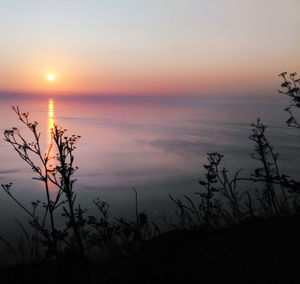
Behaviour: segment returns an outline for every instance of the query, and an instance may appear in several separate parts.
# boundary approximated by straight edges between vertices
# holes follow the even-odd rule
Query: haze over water
[[[38,121],[45,150],[49,144],[50,130],[55,122],[68,130],[68,135],[81,135],[75,153],[76,163],[79,169],[76,175],[77,181],[74,189],[78,195],[78,200],[91,210],[92,199],[99,197],[111,203],[113,214],[130,216],[134,209],[134,197],[131,188],[135,187],[138,192],[140,210],[146,210],[151,219],[155,220],[171,213],[174,208],[168,197],[169,193],[179,197],[185,194],[192,194],[200,189],[198,182],[204,173],[202,165],[206,160],[206,152],[219,152],[225,155],[224,162],[232,171],[242,168],[253,168],[258,164],[249,157],[254,146],[248,138],[251,133],[250,125],[259,116],[268,127],[267,134],[275,148],[280,154],[280,166],[291,175],[297,175],[294,165],[300,162],[300,157],[293,155],[299,151],[299,137],[294,129],[290,129],[284,124],[288,116],[283,110],[287,102],[284,98],[277,98],[275,94],[273,99],[260,98],[252,99],[213,99],[195,98],[191,99],[177,98],[160,99],[140,98],[117,98],[113,99],[93,98],[89,100],[63,99],[2,99],[0,106],[1,117],[0,126],[1,132],[16,125],[24,132],[24,127],[19,123],[10,106],[18,105],[23,112],[30,111],[30,119]],[[1,139],[0,146],[1,165],[0,172],[0,183],[14,182],[13,189],[17,197],[28,204],[31,200],[41,199],[44,193],[42,185],[32,179],[33,175],[31,171],[6,142]],[[21,211],[1,190],[0,195],[0,221],[20,216]],[[3,226],[1,230],[12,230],[12,222],[2,222]],[[11,217],[8,212],[13,213]]]

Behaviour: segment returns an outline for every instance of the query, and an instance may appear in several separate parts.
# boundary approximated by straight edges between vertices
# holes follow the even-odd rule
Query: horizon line
[[[68,93],[67,92],[61,93],[47,93],[39,92],[41,93],[22,92],[12,91],[0,90],[0,99],[16,98],[15,99],[21,98],[25,99],[30,98],[39,98],[44,97],[60,99],[69,99],[73,98],[80,99],[94,99],[98,98],[109,99],[121,99],[130,98],[141,99],[150,98],[154,100],[157,99],[170,99],[179,98],[189,99],[214,98],[234,98],[242,96],[244,98],[264,98],[273,97],[277,90],[274,90],[274,93],[246,93],[242,92],[238,94],[236,93],[226,93],[220,94],[216,93],[212,94],[197,94],[199,95],[191,94],[154,94],[150,93],[146,94],[126,93],[122,94],[102,93],[76,93],[72,92]]]

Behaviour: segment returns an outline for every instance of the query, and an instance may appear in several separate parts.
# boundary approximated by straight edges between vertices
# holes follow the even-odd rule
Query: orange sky
[[[252,94],[267,94],[276,90],[279,81],[277,74],[283,71],[300,71],[300,37],[298,37],[300,1],[294,0],[246,0],[242,1],[226,0],[199,1],[191,0],[140,1],[134,0],[116,1],[70,1],[66,0],[38,1],[6,1],[0,0],[0,28],[1,34],[0,57],[0,92],[17,92],[47,94],[94,94],[119,95],[126,94],[141,95],[145,94],[162,95],[186,95],[199,96],[203,95]],[[52,83],[47,80],[48,73],[53,73],[56,78]]]

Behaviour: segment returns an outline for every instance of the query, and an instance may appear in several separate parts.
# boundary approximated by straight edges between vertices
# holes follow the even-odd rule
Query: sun
[[[47,77],[49,81],[53,81],[55,78],[56,77],[52,74],[49,74],[48,77]]]

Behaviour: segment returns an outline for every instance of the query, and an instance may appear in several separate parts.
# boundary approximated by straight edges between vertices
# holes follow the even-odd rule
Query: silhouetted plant
[[[261,167],[256,168],[250,177],[239,177],[241,170],[236,171],[231,179],[228,174],[230,172],[225,168],[220,168],[223,155],[216,153],[208,153],[208,164],[204,165],[206,171],[204,180],[199,181],[200,185],[206,189],[196,193],[200,198],[197,202],[184,194],[184,201],[178,198],[176,199],[169,195],[175,205],[180,227],[192,229],[198,228],[209,227],[215,228],[225,223],[229,225],[240,222],[247,218],[260,217],[283,216],[291,214],[298,210],[299,204],[300,183],[292,179],[287,175],[281,174],[278,163],[278,153],[274,152],[273,146],[269,142],[265,134],[266,126],[258,119],[256,123],[252,124],[252,133],[249,138],[254,143],[254,152],[250,156],[261,163]],[[246,184],[240,184],[245,181],[250,190],[243,190]],[[259,188],[255,188],[255,184],[259,184]]]
[[[84,258],[85,256],[85,251],[83,241],[87,232],[83,229],[86,221],[83,217],[85,210],[81,209],[79,204],[77,209],[75,206],[76,194],[74,193],[73,186],[75,179],[73,179],[73,175],[77,168],[73,166],[74,161],[74,157],[73,152],[76,148],[75,144],[79,140],[80,136],[73,135],[69,137],[64,136],[66,129],[60,128],[56,125],[54,125],[54,128],[51,133],[57,150],[56,159],[58,162],[55,168],[51,172],[50,181],[58,187],[60,195],[65,195],[66,200],[62,202],[64,215],[67,219],[67,228],[72,228],[74,234],[74,238],[78,246],[81,257]],[[68,207],[64,206],[66,203]]]
[[[280,173],[278,162],[278,158],[279,154],[274,152],[273,147],[268,141],[265,135],[266,126],[258,119],[256,124],[253,124],[253,133],[250,137],[251,140],[255,142],[254,154],[252,154],[252,158],[257,160],[262,163],[262,167],[256,169],[251,178],[253,182],[264,182],[265,186],[263,189],[263,196],[259,198],[260,203],[265,215],[272,215],[283,216],[291,213],[291,205],[295,204],[296,200],[298,196],[291,193],[296,193],[295,189],[298,187],[298,183],[293,180],[288,176]],[[290,202],[293,198],[294,202]]]
[[[199,181],[199,184],[205,188],[206,191],[194,193],[200,196],[200,200],[197,206],[192,199],[186,195],[184,197],[187,204],[183,202],[179,199],[175,199],[170,195],[171,200],[176,204],[177,209],[176,213],[179,218],[180,225],[192,229],[194,229],[200,225],[212,226],[216,225],[217,218],[219,209],[221,205],[219,200],[215,199],[215,195],[218,190],[216,187],[218,172],[218,167],[221,160],[223,156],[217,153],[208,153],[208,160],[209,164],[203,166],[206,170],[205,176],[206,180],[204,181]]]
[[[228,224],[232,224],[241,220],[243,213],[240,204],[241,197],[236,189],[238,176],[240,171],[236,172],[232,179],[229,178],[227,169],[225,168],[220,169],[220,167],[223,155],[216,153],[208,153],[207,156],[208,164],[202,166],[206,169],[205,180],[200,180],[199,183],[204,189],[203,191],[194,193],[200,197],[197,203],[185,194],[184,198],[186,202],[185,203],[179,199],[175,199],[170,195],[171,200],[176,204],[176,214],[179,218],[179,222],[181,227],[192,229],[205,226],[205,228],[215,228],[221,226],[225,222]],[[226,198],[222,200],[222,196]]]
[[[157,225],[153,222],[149,221],[148,216],[143,212],[139,212],[138,205],[138,197],[137,192],[135,188],[133,188],[135,196],[135,220],[129,220],[123,217],[121,218],[114,218],[117,222],[116,227],[118,228],[117,233],[117,237],[120,241],[120,246],[125,253],[135,250],[143,248],[145,241],[149,240],[159,235],[160,235],[160,231]]]
[[[11,191],[12,183],[4,185],[2,185],[3,189],[31,218],[30,224],[45,238],[44,242],[47,243],[48,253],[52,255],[53,254],[58,258],[57,243],[57,237],[59,232],[56,230],[54,218],[54,211],[57,206],[60,199],[60,193],[57,194],[57,198],[53,202],[50,198],[49,185],[50,180],[49,178],[51,171],[49,165],[50,157],[50,153],[53,146],[53,140],[51,140],[47,153],[43,154],[40,145],[40,134],[37,129],[38,124],[36,121],[32,122],[29,121],[29,113],[20,113],[19,108],[12,107],[21,122],[25,125],[32,135],[33,139],[33,142],[27,142],[21,133],[19,129],[15,127],[10,130],[6,130],[4,133],[5,141],[11,144],[14,149],[19,155],[31,168],[36,175],[35,179],[42,181],[44,184],[46,195],[46,202],[44,206],[45,211],[42,220],[36,215],[36,211],[39,202],[35,203],[32,203],[32,210],[27,209],[25,205],[24,205],[15,198]],[[46,220],[49,215],[51,231],[49,232],[46,224]],[[36,157],[38,158],[40,165],[35,161]]]
[[[283,83],[281,84],[282,90],[278,90],[279,92],[280,93],[289,96],[291,99],[290,106],[289,106],[284,110],[289,113],[290,117],[289,118],[286,122],[289,127],[300,128],[300,125],[294,114],[292,110],[294,108],[299,109],[300,107],[300,88],[299,90],[300,82],[300,78],[296,78],[297,74],[296,72],[290,73],[288,76],[287,72],[282,72],[282,73],[278,75],[283,78]],[[293,180],[288,180],[289,177],[285,176],[284,175],[283,180],[284,184],[288,187],[290,192],[293,193],[299,194],[300,192],[300,183]]]
[[[119,231],[119,227],[114,223],[110,222],[109,217],[109,209],[110,207],[108,203],[97,198],[92,203],[97,207],[99,214],[100,212],[100,217],[92,216],[88,216],[87,224],[94,230],[90,235],[89,241],[88,239],[90,249],[95,247],[103,249],[109,256],[113,256],[118,249],[118,243],[117,236]]]
[[[293,108],[300,108],[300,90],[299,92],[300,79],[298,78],[299,79],[296,78],[297,74],[296,72],[290,73],[292,74],[287,75],[287,72],[284,72],[278,75],[282,78],[284,82],[280,85],[283,89],[284,90],[279,90],[279,92],[288,96],[292,99],[291,100],[290,106],[285,109],[289,114],[290,116],[288,120],[286,121],[288,125],[288,126],[298,128],[300,128],[300,125],[294,115],[292,111]]]
[[[23,204],[12,194],[11,189],[12,184],[1,185],[5,192],[31,217],[30,224],[39,235],[42,243],[47,249],[46,255],[49,257],[55,255],[57,259],[62,252],[61,249],[74,248],[75,243],[80,255],[84,259],[84,249],[83,240],[86,233],[83,229],[84,223],[82,216],[84,212],[81,207],[75,208],[75,202],[76,196],[73,190],[73,185],[75,181],[72,177],[76,169],[73,165],[74,161],[73,151],[76,149],[75,145],[80,136],[72,135],[70,138],[65,136],[66,129],[59,128],[56,124],[51,131],[51,139],[50,144],[45,154],[42,153],[40,139],[41,135],[38,131],[38,123],[29,121],[29,113],[21,113],[18,107],[12,107],[21,122],[25,125],[32,135],[34,141],[28,142],[23,136],[18,128],[13,128],[4,132],[5,141],[11,144],[14,149],[19,155],[31,168],[36,175],[35,179],[43,182],[46,195],[46,202],[43,203],[44,213],[42,218],[37,214],[37,210],[40,206],[40,201],[32,202],[32,210],[30,210]],[[62,230],[58,230],[55,224],[55,218],[54,213],[60,207],[62,207],[63,215],[66,219],[66,227]],[[53,198],[50,197],[50,184],[54,184],[57,189]],[[52,158],[51,154],[52,149],[58,153]],[[50,232],[47,223],[48,218],[50,222]],[[72,235],[70,230],[74,230]]]

